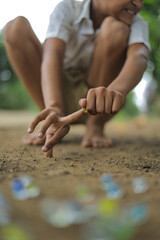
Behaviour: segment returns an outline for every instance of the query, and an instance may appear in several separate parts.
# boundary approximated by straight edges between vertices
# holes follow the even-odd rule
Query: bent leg
[[[4,37],[6,50],[10,61],[16,73],[19,78],[23,83],[34,101],[40,109],[44,109],[44,103],[41,89],[40,72],[42,57],[42,46],[38,39],[34,33],[27,19],[23,17],[18,17],[13,20],[9,22],[6,26],[4,30]]]
[[[42,46],[38,39],[34,33],[27,19],[23,17],[18,17],[13,20],[9,22],[6,26],[4,30],[4,35],[5,45],[9,60],[13,67],[18,77],[22,81],[33,100],[36,104],[41,110],[44,108],[44,104],[41,87],[41,76],[40,72],[42,57]],[[26,144],[43,144],[45,139],[40,139],[35,135],[29,136],[24,137],[23,142]]]
[[[115,79],[120,72],[124,64],[126,56],[127,45],[129,34],[129,27],[125,24],[117,20],[112,17],[107,17],[103,22],[100,29],[100,32],[96,39],[95,43],[95,47],[92,61],[87,82],[89,86],[94,88],[103,86],[104,87],[108,87],[111,82]],[[87,128],[87,132],[82,142],[82,146],[105,147],[110,146],[113,142],[109,139],[105,138],[103,131],[104,126],[105,122],[109,120],[113,116],[108,116],[101,114],[94,116],[89,116],[89,117],[86,123]]]
[[[107,17],[103,22],[101,26],[99,35],[97,37],[95,43],[95,47],[94,51],[93,58],[89,72],[89,76],[87,81],[90,87],[97,87],[102,86],[107,87],[117,76],[123,67],[126,56],[127,45],[128,41],[129,33],[129,27],[125,24],[119,21],[118,21],[112,17]]]

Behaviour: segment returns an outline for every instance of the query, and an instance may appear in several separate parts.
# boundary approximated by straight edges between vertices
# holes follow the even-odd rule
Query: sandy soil
[[[133,120],[120,122],[112,121],[106,127],[106,134],[113,138],[114,144],[111,148],[105,149],[100,149],[84,148],[79,145],[85,131],[84,125],[76,125],[72,127],[70,132],[61,144],[56,145],[54,149],[54,157],[50,159],[44,157],[41,151],[41,147],[25,146],[21,143],[21,138],[25,133],[28,124],[33,117],[31,114],[24,112],[0,112],[0,190],[11,205],[13,222],[20,224],[30,232],[35,240],[49,240],[53,239],[60,240],[84,240],[81,236],[81,227],[75,226],[65,229],[56,229],[50,225],[42,218],[39,205],[42,199],[49,197],[60,199],[70,199],[75,196],[76,186],[82,183],[87,184],[96,196],[104,195],[100,187],[99,177],[104,173],[112,173],[115,179],[125,190],[125,195],[121,200],[122,204],[141,202],[146,202],[149,206],[150,213],[147,222],[137,230],[137,235],[132,239],[137,240],[160,240],[160,143],[160,124],[158,119],[149,119],[143,115]],[[13,198],[10,185],[12,179],[26,173],[32,176],[35,180],[41,190],[41,194],[38,198],[25,201],[18,201]],[[131,185],[132,179],[141,175],[145,177],[149,186],[149,190],[145,193],[137,195],[133,193]]]

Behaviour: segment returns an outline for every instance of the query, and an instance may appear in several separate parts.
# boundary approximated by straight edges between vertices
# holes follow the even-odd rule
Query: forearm
[[[142,77],[147,67],[148,57],[149,59],[149,54],[148,50],[142,47],[142,49],[140,48],[134,49],[134,51],[129,51],[127,57],[126,61],[120,73],[114,81],[110,84],[109,88],[111,88],[117,90],[123,94],[125,96],[138,84]]]
[[[45,107],[58,107],[63,113],[64,111],[63,101],[62,88],[62,66],[63,62],[61,58],[61,57],[54,55],[56,56],[48,57],[43,62],[41,68],[41,77],[42,91],[44,99]]]

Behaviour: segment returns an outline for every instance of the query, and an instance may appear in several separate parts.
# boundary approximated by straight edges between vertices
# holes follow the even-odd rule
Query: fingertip
[[[33,131],[33,130],[30,126],[27,131],[29,132],[27,133],[32,133]]]
[[[39,132],[38,135],[39,138],[42,138],[44,134],[42,133],[44,132]]]
[[[52,153],[47,153],[49,152],[45,153],[45,156],[49,158],[52,158],[53,157]]]
[[[53,157],[53,153],[52,155],[53,151],[53,148],[51,149],[46,152],[45,151],[45,156],[50,158]]]
[[[44,146],[43,145],[42,150],[43,152],[47,152],[49,150],[48,147]]]

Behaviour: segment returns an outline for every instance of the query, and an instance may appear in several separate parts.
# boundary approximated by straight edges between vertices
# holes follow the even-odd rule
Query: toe
[[[103,148],[108,147],[112,145],[112,143],[111,139],[102,138],[96,139],[98,138],[94,139],[93,137],[92,142],[92,146],[95,148]]]
[[[86,138],[85,137],[82,141],[81,145],[84,147],[90,147],[91,146],[91,142],[90,139]]]
[[[25,136],[22,138],[22,142],[26,145],[43,145],[45,141],[45,136],[44,138],[40,138],[34,135],[28,135],[30,136]]]
[[[29,145],[33,144],[31,137],[28,136],[24,136],[22,139],[22,141],[25,145]]]
[[[112,146],[113,143],[111,139],[107,139],[106,143],[105,141],[105,146],[108,147]]]
[[[33,144],[36,145],[43,145],[45,141],[43,137],[43,139],[41,138],[35,137],[33,140]]]
[[[93,140],[92,145],[94,148],[99,148],[101,144],[99,141],[94,141]]]

